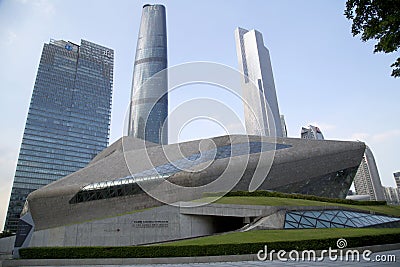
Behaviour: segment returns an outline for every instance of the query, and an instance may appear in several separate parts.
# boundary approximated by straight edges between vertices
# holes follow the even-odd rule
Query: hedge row
[[[310,195],[296,194],[292,194],[270,191],[259,190],[254,192],[242,191],[235,191],[229,192],[223,196],[226,197],[234,197],[238,196],[255,197],[274,197],[283,198],[300,199],[318,201],[323,202],[356,205],[370,206],[377,205],[386,205],[386,201],[358,201],[347,199],[329,198]],[[223,193],[205,193],[204,196],[207,197],[219,196]]]
[[[20,249],[20,256],[24,259],[51,259],[74,258],[146,258],[169,257],[184,257],[205,256],[254,254],[265,247],[263,246],[268,244],[268,250],[283,250],[288,251],[295,250],[299,251],[312,249],[317,250],[328,249],[330,246],[333,250],[337,248],[336,243],[337,239],[333,238],[327,239],[316,239],[296,241],[267,242],[249,243],[198,245],[175,246],[171,245],[167,246],[140,246],[118,247],[41,247]],[[398,243],[400,239],[400,233],[396,234],[370,235],[346,238],[348,247],[355,247],[371,245]]]

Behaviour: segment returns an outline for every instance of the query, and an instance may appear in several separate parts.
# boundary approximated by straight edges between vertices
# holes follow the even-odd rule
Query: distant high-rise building
[[[393,174],[394,176],[395,181],[397,188],[399,188],[400,190],[400,172],[397,172]]]
[[[50,43],[44,45],[33,91],[18,160],[4,229],[15,232],[17,228],[17,224],[27,195],[37,189],[86,166],[88,162],[107,146],[109,138],[110,115],[113,80],[113,70],[114,54],[113,50],[84,40],[78,45],[71,42],[60,40],[50,40]]]
[[[157,73],[167,68],[167,44],[166,13],[164,5],[152,5],[146,4],[143,7],[140,27],[136,50],[136,56],[134,64],[133,80],[132,85],[130,114],[129,119],[128,134],[141,139],[155,143],[164,144],[168,144],[168,127],[167,123],[168,109],[168,98],[167,93],[168,89],[167,72],[165,71],[154,76]]]
[[[285,121],[284,115],[280,115],[282,130],[282,137],[287,137],[287,127]]]
[[[301,132],[301,138],[305,139],[309,139],[324,140],[324,137],[321,131],[318,127],[312,125],[308,125],[310,126],[307,128],[302,127]]]
[[[399,188],[389,187],[384,187],[384,192],[385,198],[388,204],[391,204],[396,205],[400,204],[400,190]]]
[[[354,184],[357,195],[369,195],[371,200],[385,200],[385,196],[383,190],[383,189],[375,160],[373,155],[371,149],[367,146],[362,160],[357,171],[356,175],[354,179]]]
[[[255,30],[248,30],[240,28],[235,29],[235,35],[239,67],[244,75],[244,79],[242,81],[243,95],[245,103],[244,107],[245,117],[245,122],[247,134],[253,135],[272,136],[283,137],[281,122],[272,69],[269,52],[267,48],[264,46],[262,34]]]

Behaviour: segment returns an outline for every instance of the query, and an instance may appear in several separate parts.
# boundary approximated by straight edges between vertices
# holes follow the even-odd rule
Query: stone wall
[[[14,247],[15,240],[15,236],[9,236],[11,237],[0,238],[0,255],[11,255]]]

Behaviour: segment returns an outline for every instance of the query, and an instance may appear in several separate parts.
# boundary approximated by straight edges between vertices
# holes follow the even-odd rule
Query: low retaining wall
[[[0,238],[0,255],[11,255],[14,245],[15,240],[15,236],[9,236],[11,237]]]

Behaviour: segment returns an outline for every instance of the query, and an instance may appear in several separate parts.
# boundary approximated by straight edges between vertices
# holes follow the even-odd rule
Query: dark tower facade
[[[168,109],[168,98],[167,93],[168,87],[167,74],[165,70],[167,67],[167,45],[166,16],[165,7],[161,5],[143,5],[141,22],[137,44],[133,76],[129,121],[128,130],[128,134],[141,139],[155,143],[164,144],[168,144],[168,127],[167,123]]]
[[[60,40],[50,40],[49,44],[44,44],[29,109],[18,160],[4,229],[14,232],[17,230],[17,224],[27,196],[31,192],[82,168],[101,151],[108,146],[113,78],[113,70],[114,54],[113,50],[84,40],[78,45],[71,42]]]

